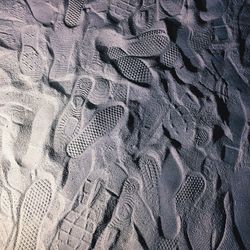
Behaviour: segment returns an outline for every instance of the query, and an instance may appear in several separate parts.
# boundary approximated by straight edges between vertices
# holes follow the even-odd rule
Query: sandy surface
[[[183,249],[206,250],[212,249],[225,250],[250,249],[250,130],[250,0],[85,0],[0,0],[0,250],[54,250],[89,249],[138,250],[142,249],[157,250]]]

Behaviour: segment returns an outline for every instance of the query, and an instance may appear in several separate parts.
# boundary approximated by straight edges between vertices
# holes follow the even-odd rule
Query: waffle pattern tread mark
[[[134,57],[127,56],[125,57],[119,58],[116,62],[117,67],[121,74],[125,76],[128,79],[135,82],[142,83],[150,84],[152,79],[152,75],[148,67],[140,60]]]
[[[177,59],[181,59],[181,55],[177,47],[174,43],[169,43],[165,51],[161,56],[160,60],[162,64],[170,68],[174,67],[175,64]]]
[[[33,250],[37,249],[38,238],[42,223],[48,211],[52,198],[52,189],[51,184],[47,179],[42,179],[33,183],[28,190],[25,195],[22,205],[20,214],[19,227],[15,250]]]
[[[67,152],[70,157],[74,158],[82,154],[86,149],[86,148],[92,144],[101,137],[105,136],[105,135],[113,130],[118,123],[118,122],[123,116],[125,111],[123,107],[119,105],[115,105],[117,106],[111,106],[104,109],[96,114],[96,115],[84,129],[82,133],[77,137],[70,142],[67,147]]]
[[[176,196],[176,200],[177,206],[180,206],[186,203],[187,202],[195,202],[200,196],[204,190],[205,188],[205,183],[204,179],[200,176],[193,175],[189,175],[183,185],[179,191]]]
[[[169,42],[169,38],[167,36],[163,35],[157,35],[153,36],[148,36],[144,37],[140,40],[132,43],[129,48],[128,50],[128,54],[135,56],[144,57],[156,56],[160,54],[163,49],[167,46]]]

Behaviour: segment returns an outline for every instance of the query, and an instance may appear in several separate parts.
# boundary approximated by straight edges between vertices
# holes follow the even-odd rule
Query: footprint
[[[132,41],[128,40],[129,44],[128,47],[128,54],[132,56],[142,57],[146,57],[159,56],[164,48],[166,48],[170,42],[170,40],[167,34],[164,30],[152,30],[147,32],[146,32],[139,35],[131,40]]]
[[[72,138],[78,131],[81,125],[81,114],[84,103],[90,92],[93,86],[93,79],[86,77],[80,77],[76,82],[71,95],[70,99],[58,121],[55,132],[54,141],[54,148],[56,152],[61,153],[66,152],[66,146]]]
[[[139,182],[134,178],[128,178],[125,182],[117,204],[113,212],[110,222],[104,230],[100,238],[97,242],[97,249],[102,249],[103,245],[105,249],[109,249],[113,244],[117,249],[121,249],[124,247],[128,247],[129,245],[128,243],[132,235],[132,217],[134,209],[135,197],[134,195],[139,191]]]
[[[110,91],[111,96],[113,100],[119,102],[124,102],[122,103],[126,104],[128,103],[129,87],[127,84],[117,83],[111,82]]]
[[[202,195],[205,190],[206,186],[205,180],[204,177],[203,178],[201,174],[189,174],[191,175],[187,175],[186,179],[177,193],[175,197],[176,204],[177,208],[177,210],[181,209],[185,209],[186,208],[188,204],[192,205],[197,202],[199,198],[201,198]]]
[[[25,25],[21,30],[21,35],[22,45],[25,46],[30,46],[36,48],[37,48],[38,44],[39,32],[39,27],[36,25]]]
[[[114,20],[118,22],[129,18],[132,14],[136,12],[137,8],[140,6],[141,2],[140,0],[111,0],[110,4],[109,13],[110,17]]]
[[[109,96],[110,92],[110,84],[108,80],[103,78],[99,78],[99,77],[95,79],[95,83],[93,88],[88,98],[90,102],[91,102],[96,105],[98,105],[103,104],[108,101]]]
[[[13,229],[14,223],[12,214],[13,212],[12,202],[10,194],[5,188],[0,186],[0,232],[0,243],[1,247],[5,248],[10,240],[11,237],[13,233]]]
[[[160,56],[160,62],[165,66],[170,68],[174,68],[178,66],[178,65],[183,65],[182,58],[181,54],[178,48],[173,42],[169,42],[165,49]]]
[[[109,61],[110,60],[117,60],[122,57],[127,56],[126,52],[122,49],[118,47],[109,47],[111,48],[107,48],[107,52],[106,53]]]
[[[195,142],[198,147],[204,147],[210,142],[211,136],[209,129],[202,127],[197,127],[196,130],[195,139],[194,137]]]
[[[120,72],[123,76],[129,80],[137,83],[146,84],[151,84],[152,79],[152,75],[149,69],[143,61],[133,56],[131,56],[127,55],[125,51],[118,47],[110,47],[104,52],[105,58],[115,66],[118,72]]]
[[[20,58],[20,69],[23,74],[34,78],[35,79],[41,79],[41,78],[43,74],[43,61],[40,55],[37,50],[36,50],[32,47],[28,46],[24,46],[22,49],[22,50]]]
[[[27,191],[21,206],[17,237],[15,246],[15,250],[31,249],[33,250],[37,249],[37,245],[39,241],[39,235],[43,221],[45,217],[48,212],[52,199],[52,186],[49,180],[45,179],[41,179],[34,182]]]
[[[160,4],[163,9],[171,16],[175,16],[180,14],[184,4],[184,1],[182,0],[170,0],[166,1],[164,0],[160,0]]]
[[[243,63],[245,67],[246,66],[249,67],[250,65],[250,34],[249,34],[246,39],[245,44],[243,59]]]
[[[250,213],[250,193],[249,191],[250,173],[248,165],[247,167],[243,167],[236,170],[232,180],[232,188],[233,206],[233,210],[235,226],[236,226],[243,244],[244,244],[244,248],[242,249],[249,249],[250,247],[249,228],[250,221],[250,217],[248,216]],[[227,206],[230,204],[226,204],[227,200],[225,200],[225,206]]]
[[[187,26],[181,26],[183,27],[179,29],[177,33],[176,43],[179,47],[183,53],[190,61],[193,66],[201,70],[203,70],[205,66],[202,58],[193,48],[191,41],[191,39],[195,40],[194,36],[196,36],[195,29]]]
[[[249,14],[250,8],[250,3],[245,3],[241,10],[239,14],[239,27],[241,38],[245,40],[249,34],[250,32],[250,18]]]
[[[233,203],[231,198],[230,197],[229,193],[228,192],[225,196],[224,201],[224,208],[226,216],[226,220],[225,224],[224,231],[221,241],[217,249],[219,250],[230,249],[240,249],[239,245],[237,243],[237,237],[235,233],[235,225],[233,219],[232,203]]]
[[[184,172],[180,157],[177,152],[174,148],[170,148],[169,154],[165,160],[162,169],[159,184],[159,191],[160,211],[161,225],[162,231],[165,237],[172,239],[176,237],[180,230],[180,221],[177,215],[176,206],[175,207],[174,197],[177,191],[180,187],[183,180],[183,172]]]
[[[42,76],[44,72],[44,68],[43,67],[44,63],[40,53],[39,51],[38,40],[39,32],[38,27],[32,25],[28,25],[23,27],[22,32],[22,47],[19,61],[20,63],[20,69],[23,74],[31,77],[37,80],[41,79]]]
[[[22,158],[22,166],[31,169],[35,169],[39,167],[44,155],[44,151],[42,150],[46,145],[46,139],[49,135],[51,130],[51,127],[56,115],[56,109],[54,105],[47,103],[46,103],[37,111],[33,121],[32,126],[30,137],[27,150],[25,154]]]
[[[123,105],[117,105],[115,106],[110,106],[101,110],[102,111],[98,111],[94,117],[78,136],[73,139],[67,146],[67,152],[70,157],[74,158],[80,155],[91,145],[97,141],[97,140],[111,132],[116,126],[121,118],[123,118],[125,114],[125,109]]]
[[[62,189],[64,196],[69,200],[73,201],[75,198],[80,189],[80,188],[86,180],[88,176],[92,171],[93,163],[93,158],[92,160],[93,154],[89,152],[83,156],[75,158],[71,158],[68,163],[67,168],[68,173],[64,177],[66,181],[65,182]]]
[[[94,235],[96,231],[98,226],[102,223],[104,218],[107,206],[108,200],[110,196],[105,188],[104,182],[102,179],[92,180],[88,179],[85,183],[83,187],[83,192],[80,194],[74,207],[64,218],[60,224],[60,227],[58,231],[58,234],[52,244],[57,245],[59,249],[89,249],[92,243]]]
[[[85,0],[69,0],[69,1],[65,17],[65,22],[67,26],[71,27],[75,27],[79,25],[80,17],[82,12],[83,5],[85,2]]]
[[[118,71],[125,77],[129,80],[130,80],[137,83],[145,84],[149,85],[152,84],[153,77],[149,69],[143,61],[135,57],[129,56],[125,56],[113,61],[115,66],[116,66]]]
[[[175,239],[171,240],[173,239],[166,239],[162,237],[161,237],[156,241],[155,248],[153,249],[162,250],[171,250],[176,249],[177,245],[177,242],[179,242]]]
[[[158,16],[156,15],[158,7],[157,5],[159,5],[154,1],[153,1],[146,3],[145,0],[143,6],[139,9],[135,10],[137,11],[131,16],[132,23],[131,21],[131,28],[135,34],[139,34],[148,30],[152,28],[157,21]]]
[[[146,200],[150,208],[153,212],[153,214],[157,216],[159,212],[159,199],[158,188],[161,170],[160,166],[160,162],[158,162],[156,158],[150,154],[146,154],[141,157],[139,161],[139,165],[141,172],[143,180],[145,193]]]
[[[80,27],[69,31],[67,27],[62,23],[64,21],[60,20],[55,27],[55,31],[49,38],[50,43],[49,46],[52,52],[53,57],[53,61],[49,73],[49,80],[52,82],[59,82],[72,81],[71,77],[72,77],[71,73],[74,72],[73,68],[73,56],[76,40],[78,39],[80,31]],[[65,89],[64,85],[61,86]]]
[[[163,126],[168,132],[172,139],[179,141],[181,144],[186,145],[190,145],[190,141],[194,139],[195,130],[195,124],[194,119],[191,115],[189,111],[183,106],[171,106],[171,107],[166,117],[163,122]]]
[[[210,28],[206,27],[202,28],[195,28],[192,33],[190,38],[189,43],[190,48],[194,50],[195,52],[200,53],[210,47],[210,46],[212,42],[212,31]],[[220,29],[218,32],[222,33],[222,32]],[[222,27],[218,24],[221,29]],[[225,32],[225,31],[223,32],[224,34]]]

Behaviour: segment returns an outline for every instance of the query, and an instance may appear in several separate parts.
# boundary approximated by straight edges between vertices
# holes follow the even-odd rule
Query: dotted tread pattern
[[[209,48],[210,45],[212,41],[211,31],[208,29],[204,30],[198,31],[194,31],[194,32],[191,37],[189,43],[190,41],[190,47],[196,51],[199,52],[205,49]]]
[[[159,239],[156,249],[157,250],[171,250],[176,249],[177,245],[177,240],[175,239]]]
[[[187,202],[189,202],[193,203],[200,197],[203,192],[205,188],[205,183],[204,179],[200,176],[193,175],[189,175],[186,179],[180,190],[178,192],[175,197],[176,201],[177,207],[179,207],[183,205]]]
[[[117,67],[121,74],[129,80],[140,83],[143,83],[150,84],[152,80],[152,75],[148,67],[140,60],[137,58],[128,56],[126,57],[122,57],[115,61],[115,63],[117,66]]]
[[[119,121],[124,115],[125,110],[124,110],[123,106],[117,105],[115,106],[111,106],[104,109],[96,114],[95,116],[85,128],[81,134],[70,142],[67,146],[67,152],[69,156],[73,158],[78,156],[82,154],[85,150],[97,140],[113,130],[118,123]]]
[[[146,32],[142,33],[137,36],[137,38],[141,40],[150,38],[156,36],[166,36],[167,34],[165,30],[159,29],[155,29],[157,30],[150,30]]]
[[[209,140],[209,135],[207,131],[205,129],[201,128],[197,128],[195,138],[196,145],[201,147],[207,144]]]
[[[38,238],[42,223],[48,211],[52,198],[52,190],[51,183],[45,179],[41,179],[32,184],[26,193],[22,204],[19,223],[18,234],[16,243],[15,250],[25,250],[29,249],[30,250],[37,249]]]
[[[154,35],[152,36],[146,36],[141,39],[141,40],[131,43],[128,50],[128,54],[133,56],[144,57],[159,56],[162,51],[169,43],[169,39],[167,36],[163,35]]]
[[[107,53],[108,57],[112,60],[116,60],[127,55],[125,52],[125,51],[118,47],[112,47],[108,49]]]
[[[160,58],[160,62],[164,65],[170,68],[171,68],[175,66],[177,60],[181,60],[182,58],[181,54],[178,48],[174,43],[170,42],[163,54],[162,54]]]
[[[69,4],[67,9],[65,19],[65,23],[70,27],[74,27],[78,25],[79,24],[79,20],[81,15],[82,8],[85,1],[86,0],[69,0]]]
[[[11,216],[12,204],[9,194],[5,189],[6,188],[0,188],[3,190],[0,190],[0,213],[4,213],[6,215],[10,217]]]

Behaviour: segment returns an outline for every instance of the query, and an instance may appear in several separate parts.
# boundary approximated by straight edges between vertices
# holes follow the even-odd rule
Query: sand
[[[210,249],[225,250],[250,249],[250,91],[250,0],[217,0],[0,0],[0,250],[82,250],[86,249],[163,250]]]

